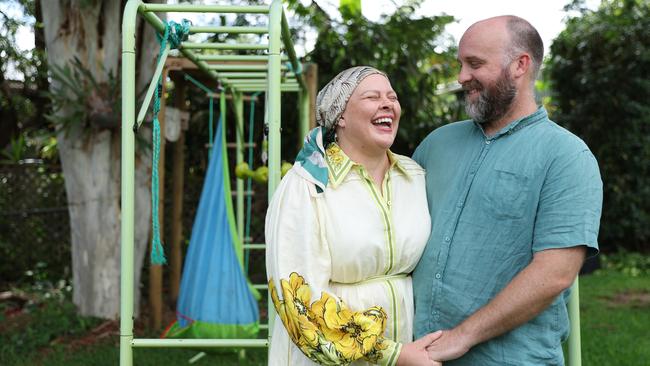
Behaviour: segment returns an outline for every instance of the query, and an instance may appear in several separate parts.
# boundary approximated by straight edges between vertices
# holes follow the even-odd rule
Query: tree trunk
[[[90,315],[105,318],[117,318],[119,314],[120,284],[120,129],[102,129],[95,127],[75,127],[67,133],[62,131],[57,134],[58,145],[64,176],[69,205],[72,251],[73,287],[73,300],[82,315]],[[42,0],[44,31],[49,64],[63,66],[76,56],[99,83],[108,81],[108,71],[119,76],[121,48],[121,27],[122,9],[120,1],[106,0],[70,0],[46,1]],[[135,267],[135,287],[136,311],[139,298],[138,287],[144,254],[146,250],[151,207],[150,200],[151,158],[150,152],[140,149],[136,162]],[[150,80],[154,69],[158,46],[152,28],[147,25],[147,30],[142,32],[138,72],[137,90],[143,90]],[[53,91],[58,89],[57,81],[53,80],[51,87]],[[142,129],[143,137],[150,138],[147,129]],[[64,115],[69,112],[64,107],[58,114]]]

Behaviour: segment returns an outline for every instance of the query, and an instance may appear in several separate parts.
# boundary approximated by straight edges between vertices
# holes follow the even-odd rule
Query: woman
[[[412,338],[413,300],[410,273],[420,258],[430,231],[430,220],[425,192],[424,170],[409,158],[394,154],[389,149],[396,137],[401,111],[399,101],[385,74],[371,67],[361,66],[342,71],[320,91],[317,98],[317,128],[311,131],[293,167],[283,179],[272,199],[266,217],[267,269],[271,294],[277,314],[272,333],[269,365],[360,364],[366,363],[388,365],[410,361],[432,364],[426,356],[425,347],[440,335],[435,333],[410,344]]]

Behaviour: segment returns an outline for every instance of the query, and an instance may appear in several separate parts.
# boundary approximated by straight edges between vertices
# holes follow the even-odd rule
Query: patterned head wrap
[[[327,146],[328,136],[333,135],[336,124],[346,107],[348,100],[356,87],[366,77],[373,74],[380,74],[387,78],[386,74],[374,68],[367,66],[359,66],[347,69],[340,73],[327,84],[318,94],[316,101],[316,120],[319,126],[310,131],[306,137],[303,147],[299,152],[293,167],[296,173],[308,181],[315,184],[318,192],[323,192],[328,185],[328,172],[325,160],[325,150]]]
[[[341,115],[345,109],[348,101],[354,90],[363,79],[368,76],[374,74],[380,74],[387,78],[386,74],[370,66],[357,66],[344,70],[335,77],[324,87],[319,92],[316,99],[316,120],[317,124],[329,130],[334,129]]]

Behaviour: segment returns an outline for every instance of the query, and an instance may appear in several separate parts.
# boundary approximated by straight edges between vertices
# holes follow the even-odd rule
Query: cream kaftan
[[[367,363],[394,365],[402,344],[412,341],[413,298],[410,274],[421,256],[430,231],[430,222],[425,191],[424,170],[409,158],[388,152],[391,165],[379,190],[363,167],[352,162],[335,143],[327,149],[326,160],[329,173],[329,182],[324,192],[318,193],[314,184],[301,177],[294,168],[284,177],[273,197],[266,217],[267,273],[277,313],[273,330],[269,356],[269,365],[345,364],[356,359],[355,366]]]

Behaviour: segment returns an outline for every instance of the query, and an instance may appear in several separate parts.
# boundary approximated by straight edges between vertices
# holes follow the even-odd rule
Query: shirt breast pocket
[[[528,176],[511,168],[496,165],[493,169],[490,181],[485,192],[485,200],[489,211],[498,219],[515,220],[523,218],[525,214],[530,190],[530,180]]]

